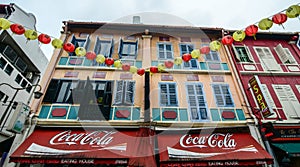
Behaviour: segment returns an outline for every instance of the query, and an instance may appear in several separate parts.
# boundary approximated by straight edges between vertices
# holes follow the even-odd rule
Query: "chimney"
[[[140,16],[133,16],[133,24],[141,24],[140,20]]]

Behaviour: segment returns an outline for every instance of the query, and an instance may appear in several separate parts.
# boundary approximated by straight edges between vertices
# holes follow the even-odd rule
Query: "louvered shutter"
[[[116,91],[114,99],[114,104],[117,105],[122,103],[123,93],[124,82],[122,81],[117,81],[116,87]]]
[[[124,103],[129,105],[133,105],[134,103],[134,94],[135,82],[133,81],[123,81],[126,82],[126,87],[125,96]]]
[[[268,48],[264,47],[265,48],[255,48],[259,57],[260,57],[262,65],[265,69],[265,70],[270,71],[278,71],[280,70],[280,66],[279,65],[274,58],[272,54]]]

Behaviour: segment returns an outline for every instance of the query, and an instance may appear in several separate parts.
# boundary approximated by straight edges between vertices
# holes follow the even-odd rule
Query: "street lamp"
[[[5,125],[6,121],[6,119],[3,125],[2,127],[2,124],[3,122],[9,112],[9,110],[14,102],[14,100],[19,91],[22,90],[27,89],[29,87],[37,87],[38,85],[39,89],[39,90],[34,92],[34,98],[38,99],[44,94],[41,91],[41,86],[38,84],[33,85],[25,87],[19,88],[14,87],[7,83],[0,83],[0,86],[5,85],[6,85],[15,90],[16,90],[6,109],[3,114],[0,120],[0,127],[1,125],[0,133]]]

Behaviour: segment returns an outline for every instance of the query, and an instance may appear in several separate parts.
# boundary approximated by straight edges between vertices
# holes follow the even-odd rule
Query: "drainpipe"
[[[241,83],[242,83],[238,74],[236,68],[232,68],[240,90],[244,98],[246,105],[247,109],[248,108],[250,116],[252,117],[254,121],[255,127],[257,127],[260,126],[258,122],[258,120],[254,114],[253,114],[248,101],[246,97],[247,97],[244,91],[243,87]],[[265,147],[267,151],[274,159],[274,167],[279,167],[279,165],[276,159],[268,141],[266,140],[262,140],[261,134],[258,132],[257,128],[255,128],[255,133],[258,138],[259,142],[264,144]],[[230,62],[233,66],[234,63],[231,56],[232,55],[230,51],[229,50],[227,45],[225,45],[225,48]]]
[[[144,75],[145,75],[145,79],[144,92],[144,122],[150,122],[150,96],[149,98],[150,92],[150,72],[148,71],[146,71]]]

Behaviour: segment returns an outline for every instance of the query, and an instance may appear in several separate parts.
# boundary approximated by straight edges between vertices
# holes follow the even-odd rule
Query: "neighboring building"
[[[106,164],[117,166],[205,166],[234,165],[245,166],[249,165],[260,166],[272,163],[272,158],[259,143],[258,136],[252,118],[244,105],[244,99],[232,67],[229,62],[227,53],[223,45],[219,51],[211,51],[195,59],[176,65],[166,61],[173,61],[185,54],[209,45],[211,41],[221,39],[223,31],[219,28],[210,28],[156,25],[107,23],[65,21],[60,39],[65,43],[70,42],[76,46],[105,56],[108,64],[111,59],[122,60],[123,68],[109,67],[99,59],[90,60],[85,56],[76,56],[73,52],[69,53],[62,49],[56,49],[42,80],[42,86],[46,88],[46,92],[41,103],[32,108],[38,108],[38,122],[33,132],[10,157],[10,161],[39,166],[48,166],[42,164],[55,164],[63,166]],[[129,72],[131,66],[147,70],[144,75],[133,74]],[[156,73],[157,67],[162,67],[161,63],[168,68]]]
[[[48,61],[41,49],[37,40],[33,41],[28,41],[24,35],[16,35],[9,29],[6,30],[0,29],[0,76],[1,80],[0,85],[0,94],[1,98],[0,113],[0,124],[1,128],[0,133],[0,155],[4,157],[11,147],[13,140],[15,140],[14,144],[18,145],[22,138],[22,134],[15,134],[15,132],[8,131],[7,128],[12,121],[16,120],[13,115],[18,103],[20,104],[29,105],[33,96],[33,92],[37,90],[35,86],[31,86],[37,84],[47,67]],[[0,4],[0,17],[8,20],[11,24],[16,23],[23,25],[27,29],[35,29],[36,19],[33,14],[25,12],[21,8],[14,4]],[[23,88],[17,92],[17,88]],[[3,161],[6,158],[2,158]]]
[[[262,134],[266,141],[266,144],[270,144],[272,153],[280,166],[284,166],[289,162],[291,166],[300,166],[300,160],[299,156],[300,150],[300,133],[299,129],[300,107],[299,101],[300,97],[300,60],[299,39],[297,33],[265,32],[256,33],[256,40],[252,37],[247,37],[241,42],[235,42],[229,49],[232,61],[236,69],[248,100],[250,104],[245,103],[252,111],[256,116],[258,120],[261,124]],[[295,42],[298,37],[298,43]]]

